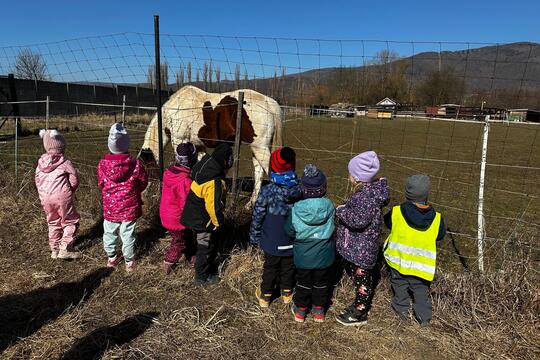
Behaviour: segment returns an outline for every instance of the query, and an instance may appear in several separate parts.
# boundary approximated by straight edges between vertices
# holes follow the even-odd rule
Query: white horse
[[[185,86],[174,93],[162,107],[163,141],[163,148],[170,141],[174,150],[179,143],[192,142],[197,146],[200,158],[202,152],[206,151],[207,145],[214,147],[216,140],[229,141],[234,139],[238,93],[243,90],[244,94],[242,141],[250,144],[254,169],[254,190],[248,206],[253,205],[261,188],[263,173],[269,174],[269,159],[272,146],[281,146],[282,140],[282,113],[279,104],[273,99],[255,91],[247,89],[223,93],[209,93],[193,86]],[[157,113],[153,118],[146,132],[144,143],[139,156],[147,163],[152,161],[156,164],[159,159]]]

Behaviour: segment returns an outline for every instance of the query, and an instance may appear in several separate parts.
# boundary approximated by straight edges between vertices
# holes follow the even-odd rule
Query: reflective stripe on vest
[[[441,219],[441,215],[437,212],[435,217],[429,228],[425,230],[418,230],[408,225],[401,211],[401,206],[395,206],[392,211],[392,229],[390,234],[386,241],[384,255],[388,265],[404,275],[412,275],[429,281],[433,280],[435,272],[437,251],[436,250],[436,239],[438,235]]]

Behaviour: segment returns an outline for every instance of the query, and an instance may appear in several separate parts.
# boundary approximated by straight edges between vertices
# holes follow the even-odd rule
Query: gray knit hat
[[[126,128],[124,127],[122,123],[116,123],[111,126],[109,133],[108,142],[108,147],[111,153],[116,154],[120,154],[128,152],[130,142],[130,138]]]
[[[417,174],[407,178],[405,186],[405,195],[407,200],[418,203],[424,203],[428,200],[430,185],[430,180],[428,176],[421,174]]]

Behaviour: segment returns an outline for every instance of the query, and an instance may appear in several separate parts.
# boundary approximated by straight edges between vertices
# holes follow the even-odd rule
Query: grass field
[[[338,204],[347,196],[346,165],[352,154],[369,149],[377,150],[382,160],[381,175],[388,178],[392,191],[392,205],[401,202],[403,181],[410,174],[423,172],[432,176],[431,200],[444,215],[450,229],[457,234],[442,243],[439,274],[432,288],[436,316],[430,329],[421,328],[413,323],[400,323],[392,316],[389,306],[390,292],[384,268],[367,327],[360,329],[343,328],[331,318],[351,300],[352,293],[347,278],[337,287],[328,321],[320,326],[310,321],[302,325],[295,324],[286,306],[276,301],[268,312],[259,309],[252,294],[259,281],[262,262],[261,254],[253,250],[233,249],[233,245],[245,242],[250,215],[231,209],[222,238],[222,283],[205,289],[191,286],[192,269],[182,264],[171,277],[160,272],[163,251],[170,239],[156,223],[156,197],[149,197],[137,231],[140,266],[134,274],[127,274],[120,268],[111,273],[104,269],[105,257],[101,245],[101,210],[95,178],[95,165],[106,150],[106,135],[111,119],[81,121],[89,125],[82,131],[76,131],[74,123],[61,119],[51,120],[50,126],[63,127],[68,143],[67,156],[74,161],[80,173],[81,185],[76,197],[82,221],[77,244],[85,256],[78,262],[60,262],[49,259],[46,226],[33,181],[35,164],[42,151],[41,140],[35,134],[20,138],[18,175],[15,183],[13,140],[6,135],[0,145],[0,227],[0,272],[3,276],[0,288],[0,357],[8,359],[77,358],[125,358],[129,359],[212,358],[264,359],[361,358],[537,358],[540,354],[540,310],[538,220],[540,212],[538,170],[488,166],[486,181],[487,242],[486,259],[487,275],[476,273],[476,241],[469,236],[476,234],[476,217],[482,126],[477,124],[415,120],[392,120],[301,118],[288,121],[285,128],[285,143],[297,150],[299,171],[306,162],[315,162],[329,176],[329,196]],[[488,164],[540,167],[540,138],[534,125],[491,125]],[[134,155],[142,143],[145,121],[132,121],[130,129]],[[249,176],[251,167],[246,148],[242,152],[241,175]],[[32,132],[41,125],[27,121],[22,124]],[[6,126],[0,136],[13,132]]]

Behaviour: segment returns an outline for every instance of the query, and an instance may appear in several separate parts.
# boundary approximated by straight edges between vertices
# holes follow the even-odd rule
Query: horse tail
[[[283,120],[284,114],[282,110],[278,104],[278,109],[279,109],[277,114],[275,113],[273,117],[274,119],[274,126],[273,143],[273,147],[279,147],[283,146]]]

